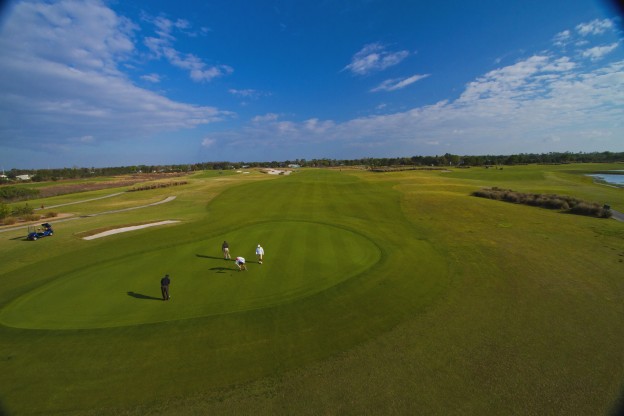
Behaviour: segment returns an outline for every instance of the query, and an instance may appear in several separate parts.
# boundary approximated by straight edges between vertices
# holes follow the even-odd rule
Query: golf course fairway
[[[493,415],[610,415],[624,406],[624,223],[611,219],[600,219],[471,196],[474,191],[493,186],[517,191],[567,195],[624,210],[623,189],[596,184],[585,174],[621,168],[621,164],[603,164],[507,166],[503,169],[457,168],[376,173],[364,168],[303,168],[289,175],[268,175],[255,168],[247,173],[202,171],[186,174],[183,185],[128,192],[125,186],[28,201],[34,206],[55,206],[66,217],[45,219],[54,225],[54,236],[27,242],[24,226],[0,228],[0,415],[358,415],[362,414]],[[221,243],[228,241],[232,257],[246,257],[248,272],[222,258]],[[164,221],[171,223],[85,240],[104,231]],[[166,273],[171,276],[170,301],[161,301],[160,280]],[[263,264],[256,263],[255,249],[260,243],[266,252]]]

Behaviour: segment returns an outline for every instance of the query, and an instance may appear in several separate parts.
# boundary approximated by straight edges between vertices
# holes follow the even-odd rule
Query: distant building
[[[16,175],[16,179],[24,181],[31,180],[31,179],[30,175],[26,174],[22,175]]]
[[[298,164],[289,164],[288,167],[291,168],[299,168],[302,167]]]

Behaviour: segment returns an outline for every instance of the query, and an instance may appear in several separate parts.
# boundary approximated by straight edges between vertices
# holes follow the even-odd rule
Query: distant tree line
[[[604,163],[624,161],[624,152],[607,152],[575,153],[568,152],[532,153],[524,153],[509,155],[456,155],[448,153],[440,156],[421,156],[386,158],[334,159],[325,158],[308,160],[304,159],[264,162],[206,162],[190,164],[168,165],[138,165],[115,167],[94,168],[78,167],[54,169],[12,169],[5,173],[8,181],[15,181],[18,175],[30,174],[32,181],[50,181],[107,176],[150,173],[190,172],[204,170],[226,170],[257,167],[268,168],[283,168],[292,165],[309,167],[365,166],[372,169],[376,167],[425,166],[452,166],[459,167],[534,164],[598,163]]]

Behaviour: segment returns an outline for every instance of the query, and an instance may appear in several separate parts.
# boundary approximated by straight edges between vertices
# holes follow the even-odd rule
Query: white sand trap
[[[85,240],[91,240],[115,234],[132,231],[149,227],[181,222],[176,220],[167,220],[153,223],[146,224],[126,227],[110,230],[93,235],[82,238]]]
[[[272,175],[288,175],[292,172],[288,170],[286,170],[268,169],[263,171],[265,172]]]

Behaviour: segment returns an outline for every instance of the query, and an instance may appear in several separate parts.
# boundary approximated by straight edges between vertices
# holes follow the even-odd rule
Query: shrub
[[[18,220],[14,217],[7,217],[2,219],[2,224],[5,225],[11,225],[16,223],[17,221]]]
[[[21,218],[25,221],[35,221],[40,219],[41,217],[40,215],[36,214],[26,214],[21,216]]]
[[[14,207],[11,213],[12,216],[18,216],[16,217],[27,215],[29,214],[33,214],[34,210],[34,209],[27,204],[23,205],[25,206],[18,206]]]
[[[11,209],[6,204],[2,203],[0,203],[0,220],[2,220],[8,217],[11,213]]]
[[[0,200],[5,201],[18,201],[27,199],[35,197],[39,194],[39,190],[29,188],[13,186],[4,186],[0,188]]]
[[[572,213],[582,215],[586,215],[599,216],[602,207],[597,204],[590,203],[584,202],[580,202],[571,208],[570,211]]]
[[[473,196],[505,201],[507,202],[516,203],[552,209],[556,209],[575,214],[593,216],[601,218],[610,218],[613,214],[608,206],[600,206],[599,204],[586,202],[569,196],[561,196],[553,194],[527,194],[494,187],[479,190],[472,193]]]

